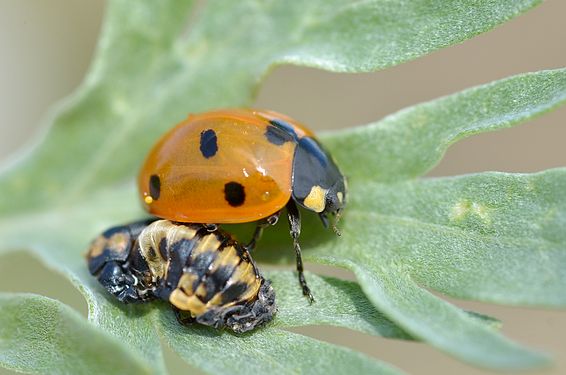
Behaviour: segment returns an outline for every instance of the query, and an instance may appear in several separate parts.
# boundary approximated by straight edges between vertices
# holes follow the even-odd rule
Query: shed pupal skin
[[[264,279],[247,250],[223,230],[200,224],[176,223],[166,220],[150,219],[108,229],[92,242],[87,255],[89,270],[108,291],[123,303],[137,303],[160,299],[171,303],[181,323],[195,322],[217,328],[228,328],[238,333],[249,331],[272,320],[276,312],[275,293],[269,280]]]

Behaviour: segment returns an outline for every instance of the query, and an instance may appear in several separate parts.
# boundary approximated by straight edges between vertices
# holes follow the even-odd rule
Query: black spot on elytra
[[[211,129],[201,131],[200,144],[200,150],[202,154],[205,158],[209,158],[214,156],[218,152],[217,137],[215,131]]]
[[[292,139],[297,140],[298,140],[298,136],[295,130],[292,125],[282,120],[278,119],[272,119],[274,120],[270,120],[270,124],[283,131],[289,135]]]
[[[224,192],[226,201],[232,206],[235,207],[241,206],[245,200],[245,194],[244,187],[240,184],[236,182],[230,182],[225,184]]]
[[[294,140],[293,136],[286,131],[278,127],[271,124],[267,126],[267,128],[265,132],[265,136],[269,142],[278,146],[282,145],[287,142],[293,141]]]
[[[149,189],[150,195],[153,200],[158,200],[160,196],[161,184],[161,183],[160,179],[158,175],[152,175],[150,176],[149,185]]]

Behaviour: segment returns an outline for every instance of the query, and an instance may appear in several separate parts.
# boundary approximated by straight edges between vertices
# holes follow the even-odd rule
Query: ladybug
[[[108,291],[124,303],[143,302],[158,299],[168,301],[173,307],[180,322],[184,324],[195,322],[217,328],[228,328],[238,333],[249,331],[272,320],[276,311],[275,294],[270,282],[261,275],[246,248],[234,240],[227,232],[200,224],[176,223],[166,220],[150,219],[108,229],[93,241],[87,254],[89,270]]]
[[[177,222],[221,224],[233,223],[258,222],[253,238],[248,245],[248,249],[253,249],[264,228],[277,222],[282,209],[286,208],[296,255],[297,270],[303,293],[313,303],[313,297],[304,277],[299,239],[301,222],[298,206],[318,214],[324,226],[329,227],[329,214],[335,217],[332,226],[337,234],[336,223],[345,204],[346,194],[346,180],[333,160],[307,127],[286,116],[269,110],[238,109],[227,109],[192,115],[165,134],[154,146],[144,163],[138,178],[138,187],[145,208],[153,215]]]

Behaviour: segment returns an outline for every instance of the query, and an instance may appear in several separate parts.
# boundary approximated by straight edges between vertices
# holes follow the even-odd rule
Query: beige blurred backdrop
[[[305,68],[287,67],[278,68],[268,77],[259,94],[256,105],[287,113],[319,130],[340,128],[372,122],[404,107],[518,73],[566,66],[566,0],[549,0],[536,9],[492,31],[464,43],[385,71],[369,74],[334,74]],[[78,85],[86,71],[95,46],[105,2],[60,0],[42,1],[22,0],[18,1],[0,0],[0,114],[0,164],[38,134],[38,125],[50,105],[68,94]],[[458,174],[489,170],[528,172],[566,165],[566,106],[520,127],[475,137],[459,143],[451,148],[442,162],[431,174],[437,176]],[[335,328],[310,327],[299,331],[316,338],[352,347],[396,366],[412,374],[488,374],[492,372],[470,367],[422,344],[380,339]],[[452,301],[460,306],[500,318],[504,323],[503,332],[511,338],[553,354],[557,363],[554,367],[535,374],[566,374],[566,312],[504,307],[470,302]],[[0,291],[32,292],[59,299],[86,314],[86,307],[82,298],[63,277],[53,274],[29,256],[20,254],[0,259]],[[187,373],[187,366],[170,351],[165,358],[172,374]],[[331,273],[335,271],[308,265],[308,269]]]

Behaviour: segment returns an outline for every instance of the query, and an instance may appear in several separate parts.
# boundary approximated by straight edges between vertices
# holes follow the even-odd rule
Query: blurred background
[[[444,49],[403,65],[372,74],[335,74],[306,68],[278,67],[262,85],[255,105],[286,113],[318,130],[335,129],[373,122],[404,107],[515,74],[566,66],[566,0],[548,0],[540,6],[492,31],[461,44]],[[12,1],[0,0],[0,47],[3,55],[0,61],[0,164],[39,134],[41,122],[49,106],[69,94],[81,81],[88,68],[95,46],[105,5],[103,1],[82,2],[66,0],[43,2],[28,0]],[[517,172],[532,172],[548,168],[566,165],[566,105],[559,109],[519,127],[474,137],[454,145],[440,164],[431,172],[430,176],[444,176],[491,170]],[[423,344],[381,339],[336,328],[309,327],[298,331],[319,339],[351,347],[392,364],[412,374],[488,374],[492,373],[467,366]],[[494,316],[502,320],[504,334],[520,342],[553,354],[556,363],[553,368],[532,373],[550,375],[566,374],[566,311],[514,308],[459,301],[451,301],[459,306]],[[0,291],[33,292],[61,300],[86,315],[86,305],[80,294],[62,277],[49,271],[31,257],[20,254],[0,259]],[[186,373],[187,367],[174,353],[167,353],[167,365],[172,374]],[[311,271],[335,272],[307,265]],[[341,276],[352,277],[348,273],[338,272]],[[0,374],[11,373],[0,368]]]

